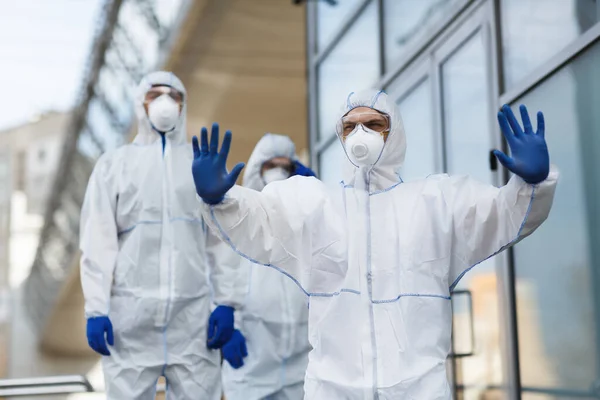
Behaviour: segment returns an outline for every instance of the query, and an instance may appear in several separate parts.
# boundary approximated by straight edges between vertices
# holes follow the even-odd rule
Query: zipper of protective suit
[[[169,182],[169,174],[168,161],[170,153],[167,142],[166,134],[161,134],[162,150],[162,179],[163,183],[162,192],[163,214],[162,218],[161,249],[161,254],[160,258],[165,261],[167,269],[166,272],[161,264],[161,276],[160,283],[161,301],[166,301],[164,311],[164,317],[163,321],[165,333],[167,324],[171,299],[172,274],[171,267],[171,253],[168,242],[169,238],[168,231],[170,227],[171,215],[169,196],[170,191]],[[165,281],[168,283],[166,288],[164,286]],[[162,254],[165,250],[168,254]],[[166,289],[166,293],[163,291]]]
[[[378,400],[378,395],[377,384],[378,378],[377,355],[377,346],[375,332],[375,326],[373,305],[372,284],[371,246],[371,224],[370,201],[370,170],[368,170],[366,174],[366,189],[365,191],[366,201],[367,247],[367,285],[368,291],[370,327],[371,333],[371,339],[373,362],[372,368],[373,370],[373,399]]]

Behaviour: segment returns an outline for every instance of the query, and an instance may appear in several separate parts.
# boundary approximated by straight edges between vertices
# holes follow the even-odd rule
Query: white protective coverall
[[[336,399],[355,400],[374,399],[449,400],[452,396],[446,374],[445,363],[451,344],[451,310],[450,293],[463,275],[474,266],[531,234],[549,215],[558,175],[554,167],[546,180],[536,185],[527,184],[516,175],[501,189],[480,183],[466,176],[439,175],[404,184],[397,173],[404,160],[406,141],[397,105],[384,93],[367,91],[349,96],[338,118],[357,106],[371,107],[390,116],[390,134],[379,161],[370,168],[354,168],[348,161],[347,176],[340,188],[344,202],[339,206],[317,179],[298,177],[270,184],[260,193],[236,186],[229,191],[221,204],[201,206],[212,229],[244,256],[289,276],[309,293],[309,339],[312,346],[305,382],[305,399]]]
[[[81,214],[80,247],[82,252],[81,278],[85,301],[85,317],[110,316],[114,330],[114,347],[110,347],[111,355],[102,359],[108,399],[153,399],[157,380],[162,375],[167,379],[168,392],[178,399],[202,399],[217,400],[221,398],[220,352],[207,349],[207,326],[211,308],[211,286],[215,303],[237,307],[243,298],[243,291],[237,291],[235,276],[238,265],[217,262],[216,258],[223,251],[232,252],[215,237],[207,234],[196,200],[191,170],[193,155],[191,147],[186,140],[186,120],[185,89],[180,80],[170,72],[149,73],[139,84],[135,105],[139,123],[137,135],[132,143],[103,154],[98,161],[90,178]],[[151,86],[158,84],[170,86],[184,94],[184,104],[175,129],[166,134],[164,153],[161,135],[153,130],[143,106],[144,96]]]
[[[234,369],[227,363],[223,363],[223,386],[227,400],[298,400],[304,398],[303,385],[310,347],[308,340],[308,313],[306,293],[287,277],[273,269],[254,264],[243,257],[239,259],[243,265],[238,270],[238,274],[246,274],[246,296],[242,311],[236,311],[236,320],[241,320],[239,329],[246,338],[248,354],[241,369]],[[261,169],[264,163],[275,157],[286,157],[292,160],[296,160],[294,143],[286,136],[271,134],[266,134],[257,144],[248,162],[243,179],[244,186],[259,191],[265,187],[261,174]]]

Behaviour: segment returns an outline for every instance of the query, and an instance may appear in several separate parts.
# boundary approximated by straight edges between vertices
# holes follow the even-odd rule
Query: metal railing
[[[94,392],[94,389],[85,376],[75,375],[68,375],[66,376],[57,376],[30,378],[8,379],[0,379],[0,398],[5,397],[40,396]]]
[[[31,397],[55,395],[64,395],[82,393],[98,393],[85,376],[79,375],[66,375],[64,376],[55,376],[28,378],[8,379],[0,379],[0,398],[9,397]],[[164,393],[166,390],[166,386],[158,383],[156,393]]]

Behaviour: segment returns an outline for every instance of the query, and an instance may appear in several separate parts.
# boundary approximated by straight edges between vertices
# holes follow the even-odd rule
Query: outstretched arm
[[[238,165],[232,173],[228,173],[225,167],[231,140],[231,132],[226,132],[220,152],[218,152],[218,126],[214,124],[209,147],[207,130],[203,128],[200,147],[197,139],[193,139],[194,153],[193,173],[197,193],[203,201],[201,206],[204,217],[212,232],[223,240],[239,255],[255,263],[278,270],[291,278],[303,289],[307,287],[308,274],[314,247],[312,229],[313,223],[327,202],[323,183],[313,179],[291,178],[285,181],[272,183],[261,192],[233,185],[243,166]]]
[[[522,129],[509,107],[505,105],[498,116],[500,127],[510,146],[512,158],[498,151],[494,152],[503,165],[515,174],[505,186],[499,188],[483,184],[467,177],[453,177],[443,184],[443,196],[453,213],[453,264],[450,271],[449,281],[452,290],[465,273],[479,263],[522,240],[540,226],[548,217],[552,204],[558,177],[556,169],[550,167],[548,151],[544,135],[545,126],[542,113],[538,113],[538,131],[534,132],[525,107],[521,105],[521,112],[524,128]]]

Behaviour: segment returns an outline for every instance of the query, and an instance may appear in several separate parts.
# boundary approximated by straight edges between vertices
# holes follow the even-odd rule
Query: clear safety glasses
[[[171,87],[167,86],[156,86],[149,89],[145,96],[145,103],[149,103],[161,96],[165,94],[169,95],[173,100],[179,104],[183,104],[183,94],[175,89]]]
[[[389,131],[390,127],[389,116],[374,111],[372,112],[357,113],[344,116],[338,123],[336,129],[337,134],[343,139],[344,139],[356,129],[357,125],[361,125],[369,130],[383,134]]]

